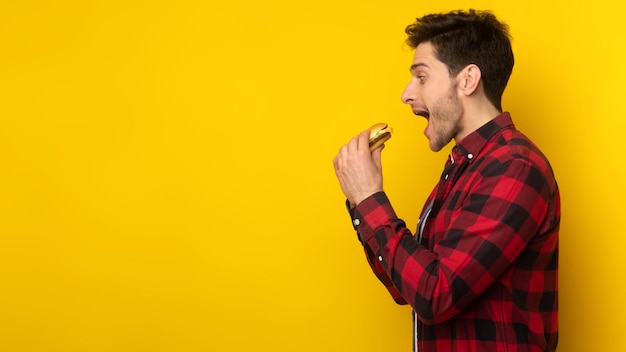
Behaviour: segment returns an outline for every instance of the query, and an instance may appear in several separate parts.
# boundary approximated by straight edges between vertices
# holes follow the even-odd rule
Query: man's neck
[[[490,103],[487,104],[481,104],[466,106],[465,108],[465,112],[461,121],[461,127],[459,133],[454,137],[457,142],[484,125],[502,113]]]

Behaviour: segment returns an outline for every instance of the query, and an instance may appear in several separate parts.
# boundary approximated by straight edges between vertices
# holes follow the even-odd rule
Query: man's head
[[[506,25],[502,24],[490,13],[470,10],[469,12],[456,11],[444,14],[435,14],[424,16],[406,28],[408,44],[415,49],[413,60],[410,70],[412,78],[402,94],[402,101],[410,105],[414,114],[425,117],[429,123],[424,131],[433,151],[439,151],[453,139],[458,141],[497,115],[502,112],[501,98],[511,73],[514,61]]]
[[[468,12],[458,11],[440,14],[432,14],[416,19],[416,22],[406,27],[405,31],[408,35],[407,42],[414,49],[423,43],[430,43],[437,58],[447,66],[451,77],[455,76],[468,65],[473,64],[479,67],[484,91],[487,98],[498,110],[502,112],[501,98],[512,71],[514,63],[514,59],[507,25],[501,22],[490,12],[470,10]]]

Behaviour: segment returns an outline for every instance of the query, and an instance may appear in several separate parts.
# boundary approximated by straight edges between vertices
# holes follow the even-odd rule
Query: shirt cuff
[[[355,221],[354,215],[355,211],[355,207],[351,207],[351,203],[346,198],[345,205],[347,210],[350,216],[354,230],[356,231],[358,229],[358,225],[360,222],[358,219]]]
[[[380,191],[363,200],[357,206],[350,208],[350,203],[346,200],[346,206],[351,217],[353,227],[359,234],[359,239],[363,240],[362,236],[365,234],[368,237],[373,236],[374,229],[378,228],[380,226],[389,224],[390,220],[395,218],[396,216],[384,191]]]
[[[368,209],[372,209],[379,205],[377,198],[385,199],[383,201],[387,203],[389,202],[386,197],[383,190],[372,195],[365,199],[357,206],[351,206],[351,203],[346,198],[345,204],[348,212],[351,218],[353,229],[357,231],[362,223],[365,215]]]

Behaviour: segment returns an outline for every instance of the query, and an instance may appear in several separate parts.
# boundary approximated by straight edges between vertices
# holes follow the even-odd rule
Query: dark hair
[[[485,94],[488,99],[498,110],[502,112],[501,99],[512,71],[514,63],[514,59],[507,24],[500,22],[490,11],[478,11],[471,9],[467,13],[461,10],[438,14],[432,14],[417,18],[416,22],[406,27],[405,31],[408,35],[407,44],[414,49],[421,43],[428,42],[432,44],[436,57],[448,67],[451,77],[455,76],[469,64],[475,64],[480,68]]]

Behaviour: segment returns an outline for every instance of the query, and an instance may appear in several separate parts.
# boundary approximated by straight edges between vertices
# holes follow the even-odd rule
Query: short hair
[[[455,76],[468,65],[475,64],[480,68],[483,85],[486,97],[498,110],[502,112],[502,96],[512,72],[514,61],[508,25],[498,20],[493,13],[486,11],[479,11],[471,9],[467,12],[460,10],[437,14],[430,14],[417,19],[414,23],[407,26],[405,31],[408,36],[407,44],[414,49],[421,43],[430,42],[437,58],[447,66],[451,77]]]

